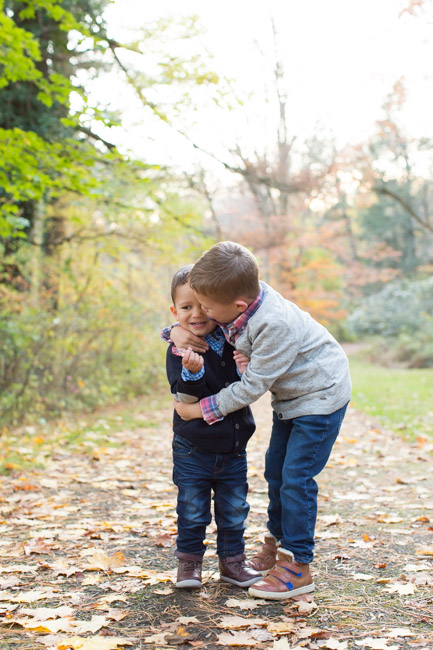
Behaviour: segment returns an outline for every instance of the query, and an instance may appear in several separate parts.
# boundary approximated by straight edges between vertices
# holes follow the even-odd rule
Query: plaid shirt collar
[[[224,324],[218,323],[224,334],[228,342],[234,346],[236,341],[243,333],[247,325],[248,321],[259,308],[263,302],[264,292],[263,288],[261,288],[260,292],[256,298],[243,313],[238,316],[235,320],[228,324]]]

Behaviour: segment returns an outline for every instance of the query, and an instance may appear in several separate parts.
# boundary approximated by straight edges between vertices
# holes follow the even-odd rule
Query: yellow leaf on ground
[[[399,523],[403,521],[402,517],[395,516],[388,514],[381,514],[383,515],[378,515],[377,520],[378,522],[385,523]]]
[[[271,633],[277,636],[281,636],[294,633],[298,629],[295,623],[291,621],[279,622],[274,622],[272,621],[267,624],[267,630]]]
[[[433,544],[429,546],[424,546],[419,548],[416,550],[416,554],[422,556],[433,556]]]
[[[95,550],[91,557],[89,558],[88,563],[84,568],[86,570],[98,570],[111,571],[118,568],[123,566],[125,561],[124,554],[120,551],[111,556],[106,555],[102,550],[95,549]]]

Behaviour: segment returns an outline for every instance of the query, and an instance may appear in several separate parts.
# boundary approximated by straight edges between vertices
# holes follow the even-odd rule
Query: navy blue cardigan
[[[196,419],[188,421],[182,420],[178,414],[174,412],[173,430],[175,434],[182,436],[202,451],[213,453],[225,453],[240,452],[244,450],[249,439],[255,431],[255,424],[250,407],[245,407],[225,416],[224,419],[210,426],[203,419]],[[233,356],[233,347],[225,341],[222,358],[211,347],[204,355],[205,375],[197,381],[183,381],[181,377],[182,367],[182,358],[172,353],[172,344],[168,347],[166,359],[166,368],[172,394],[185,393],[195,397],[199,400],[217,393],[223,388],[239,380]]]

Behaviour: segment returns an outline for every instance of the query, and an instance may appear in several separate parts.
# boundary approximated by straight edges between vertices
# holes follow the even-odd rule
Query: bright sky
[[[115,0],[106,15],[114,33],[121,38],[131,34],[130,30],[160,16],[164,17],[197,14],[206,31],[202,39],[214,57],[214,65],[217,71],[232,78],[239,89],[261,92],[263,62],[253,42],[258,42],[267,54],[267,62],[271,66],[272,43],[269,16],[273,14],[280,37],[288,81],[291,133],[307,138],[319,122],[326,134],[334,134],[340,144],[361,140],[374,132],[374,122],[381,117],[381,104],[395,81],[402,77],[409,92],[404,117],[405,124],[410,135],[433,137],[433,24],[424,17],[415,17],[406,13],[399,18],[400,10],[408,4],[409,0],[222,0],[215,2],[203,0]],[[124,114],[128,132],[122,136],[122,141],[139,155],[158,153],[164,158],[182,150],[183,144],[162,125],[159,133],[155,132],[154,144],[150,143],[142,114],[125,95],[121,97],[113,97],[113,106],[118,105]],[[245,126],[242,116],[222,111],[215,111],[198,117],[194,137],[200,144],[217,152],[219,143],[233,144]],[[107,88],[105,82],[95,86],[95,92],[103,95]]]

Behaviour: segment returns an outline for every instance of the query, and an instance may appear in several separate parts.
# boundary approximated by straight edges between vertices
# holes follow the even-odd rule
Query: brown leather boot
[[[261,548],[258,553],[253,556],[248,562],[249,566],[264,575],[271,569],[274,567],[277,559],[277,550],[280,543],[274,536],[267,532],[264,537],[264,541]]]
[[[202,556],[185,553],[178,551],[174,552],[179,561],[177,576],[176,587],[181,588],[200,588],[202,585]]]
[[[262,578],[262,575],[249,566],[244,554],[240,554],[232,557],[219,558],[219,562],[220,576],[222,581],[234,584],[240,587],[246,587],[251,585],[258,581]]]

